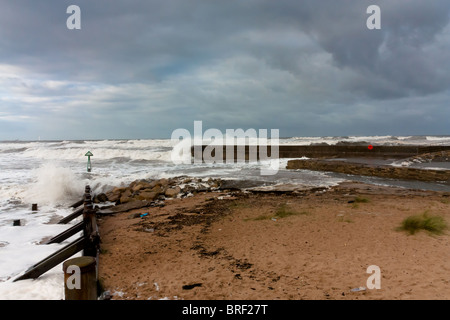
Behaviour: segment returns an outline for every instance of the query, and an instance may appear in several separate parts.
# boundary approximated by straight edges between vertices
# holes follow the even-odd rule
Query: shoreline
[[[182,299],[191,300],[256,299],[308,300],[337,299],[450,299],[448,275],[450,270],[446,256],[449,252],[448,233],[436,236],[423,231],[411,235],[395,230],[406,217],[427,212],[443,217],[446,221],[450,221],[450,192],[425,191],[372,185],[355,182],[346,182],[324,189],[253,192],[233,190],[205,190],[188,197],[165,200],[164,205],[114,213],[98,218],[102,241],[99,262],[99,278],[105,290],[110,291],[113,299]],[[378,265],[381,271],[381,288],[356,292],[351,289],[366,286],[368,275],[365,270],[371,265]],[[277,217],[280,209],[294,214],[284,217]],[[356,198],[363,198],[368,202],[355,203]]]

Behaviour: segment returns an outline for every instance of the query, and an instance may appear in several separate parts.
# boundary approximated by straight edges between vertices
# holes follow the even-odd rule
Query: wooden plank
[[[75,203],[70,206],[72,208],[76,208],[82,205],[83,205],[84,201],[84,199],[83,199],[79,200],[79,201]]]
[[[84,236],[80,238],[71,243],[49,256],[30,268],[21,276],[15,279],[14,282],[19,280],[32,279],[36,279],[41,275],[64,261],[75,254],[83,249],[87,241]]]
[[[59,243],[72,236],[78,232],[82,231],[84,226],[83,227],[84,222],[82,221],[61,233],[53,237],[45,243],[47,244],[58,243]]]
[[[84,208],[81,208],[71,214],[65,217],[58,222],[58,224],[67,224],[69,222],[82,214],[83,214]]]

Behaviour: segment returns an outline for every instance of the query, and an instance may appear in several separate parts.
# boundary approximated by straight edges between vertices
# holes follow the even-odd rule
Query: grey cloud
[[[349,134],[369,130],[374,133],[395,127],[408,129],[401,119],[408,119],[410,131],[420,127],[446,131],[441,119],[448,114],[448,107],[435,97],[445,97],[450,84],[450,66],[447,61],[450,48],[449,0],[351,0],[219,1],[191,0],[151,1],[76,1],[82,11],[82,29],[74,32],[66,28],[66,8],[74,1],[42,1],[10,1],[3,3],[0,13],[0,64],[20,66],[25,71],[9,80],[2,79],[1,92],[14,93],[14,101],[0,101],[0,108],[48,119],[58,124],[52,128],[38,127],[55,135],[65,127],[59,124],[65,116],[74,119],[65,126],[75,135],[95,122],[82,120],[86,116],[106,119],[96,129],[107,137],[108,133],[133,136],[169,135],[174,128],[188,126],[195,120],[205,120],[207,127],[281,127],[287,135],[310,134]],[[376,3],[382,8],[382,30],[366,29],[366,7]],[[431,124],[421,123],[422,115],[416,112],[425,106],[432,111]],[[384,111],[385,104],[397,109],[399,113]],[[361,102],[365,105],[364,112],[356,112]],[[52,86],[50,81],[60,81],[60,85]],[[408,100],[416,97],[428,100]]]

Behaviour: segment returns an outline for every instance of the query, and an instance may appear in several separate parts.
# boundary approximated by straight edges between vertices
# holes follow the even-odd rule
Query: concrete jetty
[[[369,149],[367,145],[280,145],[278,148],[278,158],[299,158],[303,157],[314,158],[366,158],[402,159],[426,153],[430,153],[450,150],[450,146],[422,146],[412,145],[390,146],[381,146],[373,145],[373,149]],[[191,151],[192,157],[197,160],[204,159],[204,154],[215,157],[215,150],[220,150],[222,147],[223,160],[230,160],[230,158],[242,160],[244,157],[246,161],[253,159],[259,160],[261,153],[260,146],[251,146],[247,145],[243,146],[227,146],[223,145],[219,146],[203,145],[201,146],[192,146]],[[271,157],[271,147],[269,144],[261,155]]]

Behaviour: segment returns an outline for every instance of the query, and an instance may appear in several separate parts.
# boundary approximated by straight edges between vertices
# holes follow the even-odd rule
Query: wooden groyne
[[[45,244],[59,243],[82,231],[82,235],[75,240],[55,252],[32,266],[23,274],[13,281],[29,279],[35,279],[82,250],[83,259],[75,258],[69,263],[80,263],[76,266],[82,271],[80,277],[91,279],[95,278],[95,289],[92,284],[82,290],[66,290],[66,299],[92,299],[94,295],[92,293],[97,291],[98,259],[100,244],[100,237],[96,217],[96,212],[93,207],[90,187],[86,185],[83,199],[70,206],[75,209],[82,204],[83,207],[58,222],[61,224],[65,224],[81,215],[83,216],[82,221],[74,225],[63,232],[51,238]],[[86,257],[89,257],[89,268],[87,268]],[[68,265],[63,265],[65,274]]]
[[[430,153],[450,150],[450,146],[379,146],[373,145],[373,148],[369,149],[368,145],[300,145],[280,145],[278,148],[278,158],[299,158],[303,157],[314,158],[335,158],[339,157],[346,158],[367,158],[402,159],[426,153]],[[192,146],[191,151],[192,157],[197,160],[204,160],[205,156],[216,157],[216,152],[221,150],[223,161],[233,159],[234,161],[243,160],[248,161],[252,159],[260,160],[260,155],[264,158],[266,154],[270,158],[272,155],[272,146],[268,145],[262,151],[260,146],[251,146],[247,145],[243,146],[209,145],[204,145],[200,146]]]

